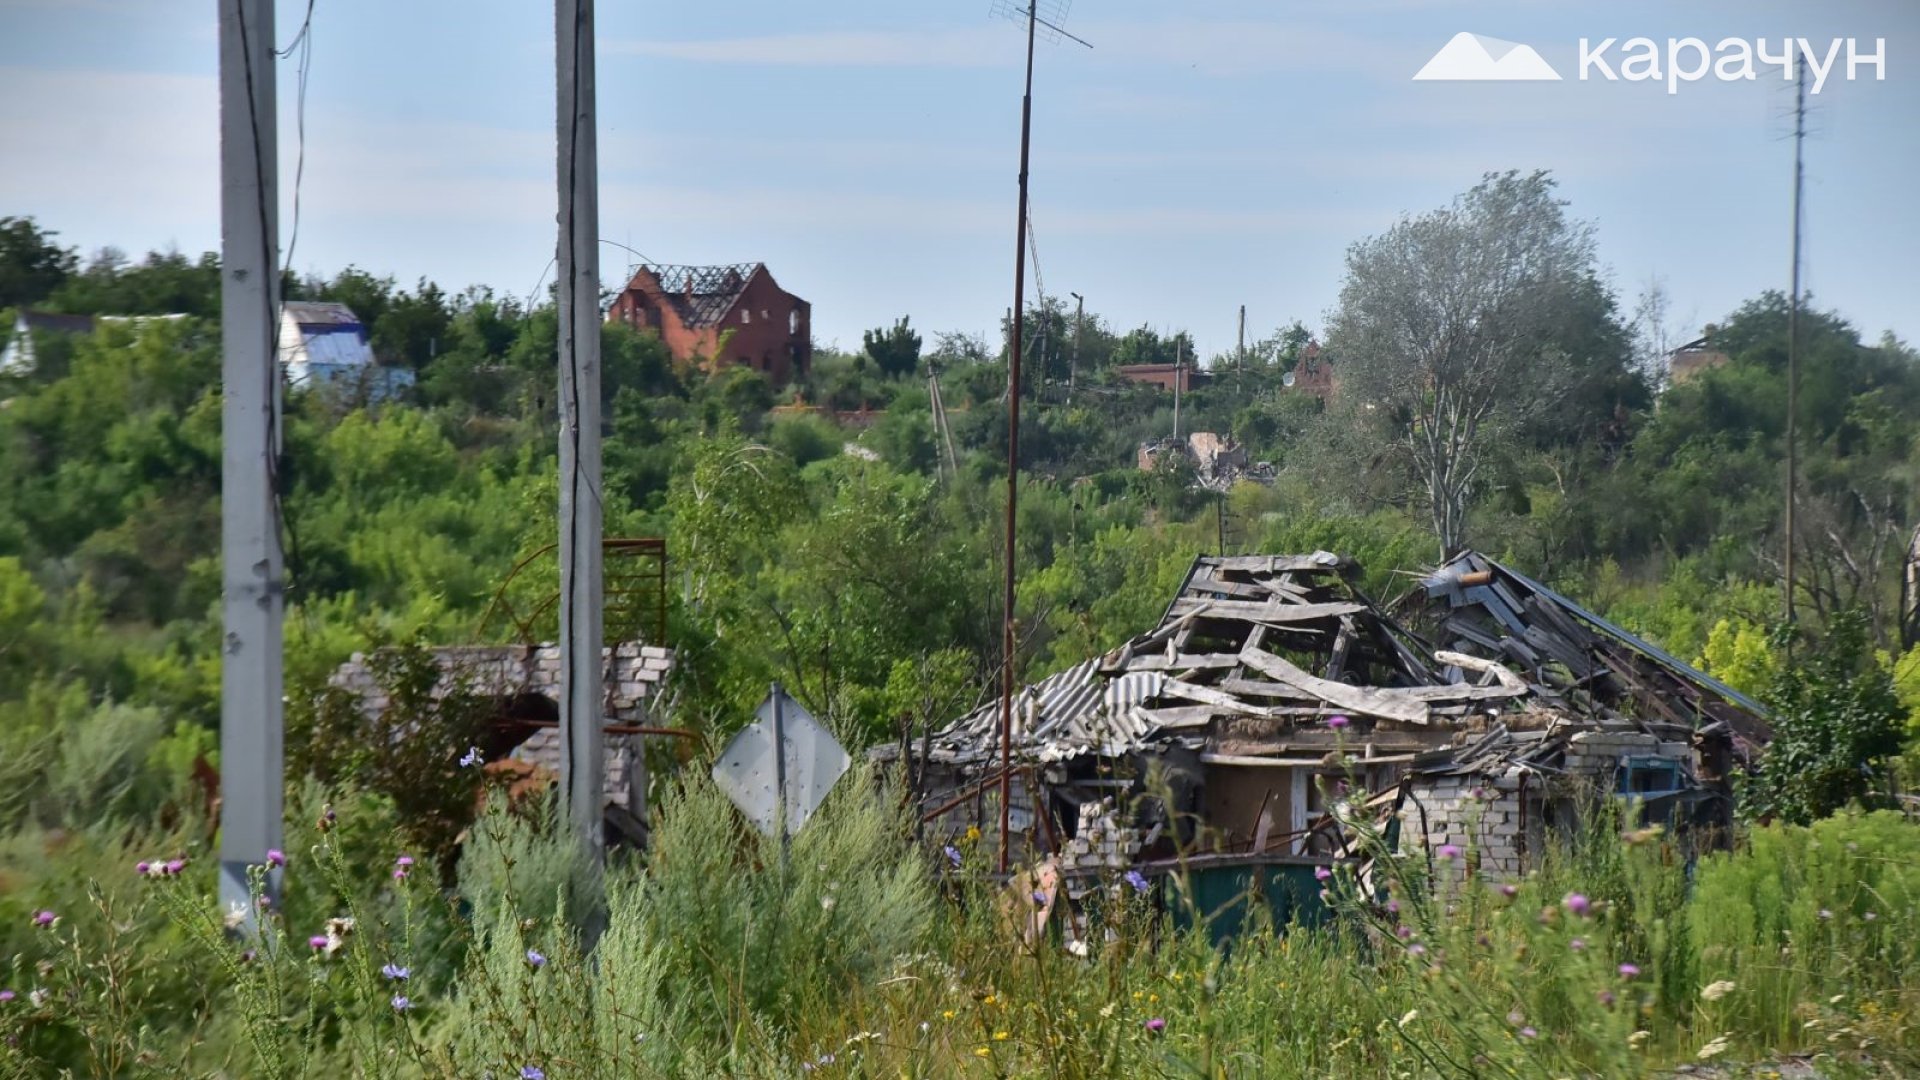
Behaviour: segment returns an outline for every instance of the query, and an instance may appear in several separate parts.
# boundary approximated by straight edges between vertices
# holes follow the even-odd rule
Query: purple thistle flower
[[[1397,927],[1395,932],[1398,937],[1403,940],[1411,939],[1413,932],[1409,927],[1402,925]]]
[[[545,966],[547,962],[547,958],[536,950],[530,949],[526,953],[526,961],[529,966],[536,970]]]
[[[1641,974],[1641,970],[1638,966],[1631,963],[1621,963],[1618,968],[1618,973],[1623,977],[1629,979],[1635,978]]]
[[[257,906],[263,910],[270,909],[272,902],[270,895],[263,894],[257,898]]]
[[[405,881],[408,877],[408,871],[404,868],[396,868],[392,873],[393,880],[398,881]]]
[[[1329,728],[1338,729],[1342,729],[1348,727],[1351,722],[1347,716],[1341,715],[1333,715],[1328,718],[1326,722]]]
[[[1166,1026],[1166,1019],[1159,1017],[1154,1017],[1145,1021],[1143,1025],[1148,1032],[1158,1033],[1164,1030]]]
[[[182,872],[187,864],[185,859],[176,858],[166,861],[164,868],[165,873],[169,876],[177,875]]]
[[[535,1065],[526,1065],[521,1068],[520,1075],[521,1080],[546,1080],[546,1075],[543,1069]]]
[[[48,927],[57,921],[57,917],[51,910],[39,910],[32,917],[32,924],[37,927]]]
[[[1320,881],[1326,881],[1332,878],[1333,875],[1332,870],[1325,866],[1316,866],[1314,873],[1315,878]]]
[[[1577,916],[1584,917],[1589,914],[1591,907],[1591,901],[1582,894],[1576,892],[1567,894],[1563,900],[1563,904],[1569,912]]]
[[[1534,1028],[1529,1026],[1521,1029],[1519,1034],[1522,1038],[1531,1039],[1538,1037],[1538,1031]]]
[[[148,876],[151,870],[151,866],[148,862],[143,860],[136,863],[135,869],[138,876]]]
[[[1391,914],[1397,914],[1400,909],[1400,905],[1396,899],[1389,899],[1386,905],[1387,912]]]
[[[1147,878],[1136,869],[1131,869],[1124,876],[1124,881],[1135,890],[1136,894],[1143,894],[1148,891],[1150,886]]]
[[[10,989],[0,990],[0,1004],[8,1003],[15,999],[17,995],[13,990]]]
[[[413,867],[415,859],[408,855],[403,854],[398,856],[395,862],[396,866],[403,869]]]
[[[381,973],[386,979],[397,981],[407,981],[410,977],[410,969],[390,963],[383,966]]]
[[[1441,857],[1450,859],[1459,857],[1461,854],[1461,849],[1458,845],[1450,844],[1444,844],[1438,849],[1438,853]]]
[[[1576,937],[1569,941],[1569,948],[1575,952],[1581,952],[1585,950],[1586,946],[1584,939]]]
[[[327,947],[329,940],[326,935],[317,934],[309,937],[308,942],[310,948],[316,951],[322,950]]]
[[[959,868],[962,864],[962,854],[958,849],[950,845],[943,846],[943,853],[954,868]]]
[[[1508,883],[1500,886],[1500,891],[1503,896],[1510,899],[1516,897],[1519,890],[1515,885]]]
[[[391,1000],[391,1005],[395,1012],[403,1012],[409,1010],[412,1004],[409,998],[403,995],[395,994]]]
[[[268,849],[266,856],[266,863],[269,868],[283,868],[286,864],[286,856],[280,849]]]

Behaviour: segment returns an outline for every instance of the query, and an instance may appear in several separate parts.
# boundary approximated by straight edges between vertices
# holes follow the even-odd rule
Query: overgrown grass
[[[339,798],[323,832],[316,791],[300,795],[283,910],[253,942],[225,938],[198,861],[176,877],[136,878],[127,860],[159,842],[98,826],[79,833],[55,870],[23,857],[24,832],[6,850],[10,1001],[0,1006],[0,1059],[8,1075],[199,1075],[439,1077],[1038,1077],[1617,1077],[1661,1074],[1684,1062],[1762,1063],[1786,1054],[1813,1054],[1824,1076],[1905,1076],[1920,1070],[1919,996],[1909,978],[1920,933],[1920,830],[1888,813],[1753,831],[1740,850],[1688,863],[1663,836],[1598,827],[1513,889],[1468,873],[1471,857],[1387,860],[1383,894],[1338,873],[1326,884],[1340,917],[1331,928],[1254,932],[1223,951],[1164,917],[1183,892],[1165,881],[1149,896],[1116,879],[1103,896],[1106,926],[1083,956],[1063,946],[1058,929],[1030,942],[1019,927],[1033,900],[988,887],[982,852],[926,853],[908,842],[894,795],[872,781],[849,782],[786,851],[749,829],[709,782],[695,774],[662,807],[649,864],[616,863],[597,890],[542,814],[488,813],[468,846],[456,889],[443,891],[424,869],[399,876],[391,819],[376,800]],[[61,915],[51,928],[30,924],[41,908]]]

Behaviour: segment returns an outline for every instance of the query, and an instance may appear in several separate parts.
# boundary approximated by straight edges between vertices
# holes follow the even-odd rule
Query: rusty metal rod
[[[1012,701],[1016,666],[1015,594],[1016,522],[1022,343],[1024,320],[1024,270],[1027,228],[1032,75],[1038,0],[1028,0],[1028,34],[1021,128],[1013,318],[1009,371],[1008,487],[1005,524],[1002,697],[1000,715],[1001,767],[998,871],[1003,875],[1008,872],[1011,778]]]

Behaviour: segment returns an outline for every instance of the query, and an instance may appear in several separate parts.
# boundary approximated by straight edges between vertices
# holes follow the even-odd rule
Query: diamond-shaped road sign
[[[833,786],[852,764],[849,755],[832,734],[776,684],[758,709],[756,722],[740,730],[723,750],[713,768],[713,780],[734,803],[766,836],[780,835],[779,806],[785,803],[785,833],[796,833],[819,807]],[[776,745],[784,751],[776,756]]]

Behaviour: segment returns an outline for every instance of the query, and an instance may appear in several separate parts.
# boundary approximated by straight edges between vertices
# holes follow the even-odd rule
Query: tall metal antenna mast
[[[1785,546],[1783,566],[1784,578],[1784,618],[1790,628],[1795,620],[1795,565],[1796,529],[1798,395],[1800,348],[1799,319],[1801,299],[1801,279],[1802,203],[1804,183],[1803,155],[1806,107],[1806,80],[1805,59],[1803,54],[1796,63],[1795,142],[1793,202],[1791,289],[1788,316],[1786,450],[1786,480],[1784,520]]]
[[[1072,0],[1050,0],[1048,17],[1043,19],[1038,10],[1043,0],[1030,0],[1017,7],[1008,0],[995,0],[992,11],[996,16],[1017,18],[1026,23],[1027,39],[1019,160],[1016,244],[1008,393],[1007,499],[1005,521],[1003,613],[1003,661],[999,731],[1001,758],[999,794],[999,873],[1009,872],[1012,713],[1016,666],[1015,594],[1016,590],[1016,524],[1018,489],[1018,450],[1024,308],[1024,275],[1028,229],[1028,188],[1034,46],[1040,26],[1045,25],[1052,41],[1065,37],[1091,49],[1091,45],[1060,28]]]

